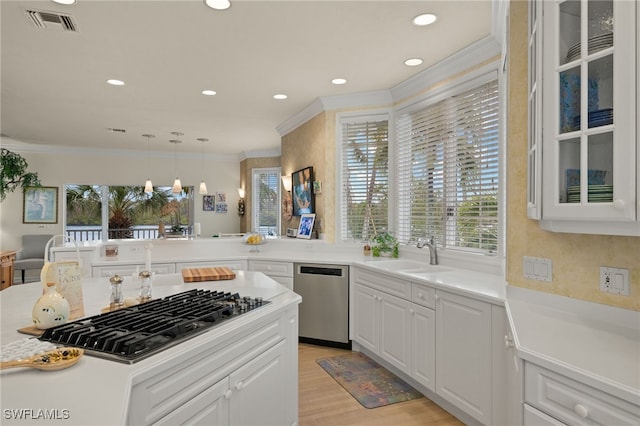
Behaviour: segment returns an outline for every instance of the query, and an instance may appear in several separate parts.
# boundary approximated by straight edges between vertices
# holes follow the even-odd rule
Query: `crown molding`
[[[283,123],[276,128],[276,129],[282,137],[303,124],[319,114],[326,111],[339,109],[387,105],[392,103],[392,98],[389,90],[374,91],[351,94],[318,97],[314,101],[301,111]]]
[[[14,152],[30,153],[59,154],[89,155],[94,156],[126,157],[145,158],[148,156],[152,158],[174,158],[174,152],[164,152],[141,150],[121,150],[87,147],[75,147],[37,144],[21,142],[10,138],[2,137],[0,140],[0,146]],[[204,158],[210,161],[224,162],[233,161],[237,161],[238,155],[213,155],[204,153]],[[194,159],[199,160],[203,157],[201,153],[177,153],[177,157],[181,159]]]
[[[244,151],[238,156],[238,160],[241,161],[251,158],[260,158],[281,157],[281,151],[279,147],[279,149],[267,150]]]
[[[482,39],[460,50],[451,56],[432,66],[422,71],[393,87],[390,91],[395,104],[396,103],[415,95],[429,87],[441,82],[444,76],[451,76],[456,74],[463,70],[467,70],[482,63],[493,59],[501,53],[501,48],[493,36],[487,36]]]

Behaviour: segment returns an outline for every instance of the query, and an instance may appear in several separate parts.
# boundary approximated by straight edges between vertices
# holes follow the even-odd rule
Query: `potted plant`
[[[30,187],[37,187],[41,186],[37,173],[27,172],[28,163],[23,157],[4,148],[0,149],[0,202],[4,200],[7,193],[12,192],[19,186],[23,188]]]
[[[389,257],[398,258],[399,254],[398,248],[399,244],[396,238],[392,234],[387,231],[383,232],[375,235],[372,240],[372,245],[371,249],[374,257]]]

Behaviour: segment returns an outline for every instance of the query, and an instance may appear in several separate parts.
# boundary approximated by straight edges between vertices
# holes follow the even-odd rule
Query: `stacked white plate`
[[[588,185],[588,202],[592,203],[603,202],[613,202],[613,185]],[[576,203],[580,202],[580,185],[574,186],[569,186],[567,190],[567,202],[572,203]]]
[[[588,43],[588,55],[593,53],[613,46],[613,32],[609,32],[589,38]],[[578,42],[569,49],[567,53],[567,61],[570,62],[574,60],[579,58],[581,53],[581,42]]]

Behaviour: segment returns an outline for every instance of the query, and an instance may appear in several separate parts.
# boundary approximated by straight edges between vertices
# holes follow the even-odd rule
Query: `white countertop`
[[[509,286],[507,297],[507,308],[517,350],[521,358],[547,368],[640,406],[640,312],[622,309]]]
[[[401,269],[411,269],[408,265],[428,267],[428,256],[406,256],[402,249],[398,265],[405,264],[406,268],[382,267],[389,259],[364,256],[361,250],[354,247],[343,247],[317,240],[311,241],[291,239],[271,240],[259,247],[259,253],[249,253],[250,247],[243,245],[239,239],[218,239],[202,240],[160,241],[153,247],[153,262],[188,260],[192,261],[209,260],[214,256],[220,257],[220,247],[224,247],[224,259],[231,260],[235,259],[344,264],[360,267],[431,286],[437,289],[456,293],[494,304],[506,307],[518,353],[524,359],[554,370],[636,404],[640,404],[640,312],[632,311],[578,300],[541,292],[509,287],[502,276],[459,268],[449,263],[430,272],[406,272]],[[140,250],[126,251],[127,244],[135,248],[135,243],[126,242],[121,258],[112,260],[98,259],[96,264],[131,263],[131,258],[145,259]]]
[[[22,368],[0,371],[0,404],[3,411],[2,424],[54,424],[37,418],[28,418],[22,421],[7,418],[5,410],[26,410],[28,416],[35,417],[40,409],[55,410],[61,417],[68,413],[69,419],[63,424],[92,425],[107,425],[124,424],[126,414],[122,408],[127,407],[132,380],[139,374],[166,360],[175,358],[189,350],[237,328],[260,319],[286,306],[299,303],[300,297],[261,273],[238,271],[235,280],[183,284],[181,274],[157,275],[154,280],[153,297],[162,297],[195,288],[203,288],[222,291],[238,292],[241,296],[262,297],[272,303],[238,317],[168,349],[131,365],[85,355],[74,367],[57,371],[43,371]],[[2,323],[0,341],[2,345],[30,336],[18,333],[17,329],[31,325],[31,308],[43,290],[39,282],[13,286],[0,292],[0,302]],[[83,280],[84,305],[86,316],[97,314],[109,303],[110,287],[108,278],[92,278]],[[125,280],[124,287],[125,298],[137,297],[138,288],[132,280]]]

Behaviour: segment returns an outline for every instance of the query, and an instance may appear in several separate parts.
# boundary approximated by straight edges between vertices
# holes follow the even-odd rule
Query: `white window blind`
[[[478,251],[488,254],[496,253],[498,242],[498,199],[499,119],[498,84],[497,79],[425,107],[399,114],[397,125],[398,145],[398,210],[399,240],[408,243],[421,238],[434,236],[438,246],[450,249]]]
[[[388,228],[388,162],[389,158],[388,131],[388,120],[385,115],[384,119],[351,118],[341,122],[342,162],[342,181],[341,224],[341,240],[346,241],[363,241],[372,238],[374,234]]]
[[[253,219],[253,230],[262,234],[271,235],[278,235],[280,227],[280,213],[279,209],[280,203],[280,168],[269,168],[267,169],[253,169],[252,203]]]

